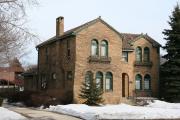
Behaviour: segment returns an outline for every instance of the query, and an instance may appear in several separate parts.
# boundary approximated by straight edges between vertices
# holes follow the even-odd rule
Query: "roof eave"
[[[61,40],[67,37],[74,35],[77,35],[73,32],[65,35],[59,36],[57,37],[56,35],[55,38],[51,39],[53,40],[47,41],[46,41],[36,46],[36,48],[39,48],[45,45],[50,44],[57,41],[57,40]]]

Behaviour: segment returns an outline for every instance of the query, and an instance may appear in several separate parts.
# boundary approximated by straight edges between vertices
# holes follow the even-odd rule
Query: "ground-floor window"
[[[148,90],[151,89],[151,79],[150,75],[146,74],[144,78],[144,89]]]
[[[137,74],[135,78],[136,84],[136,90],[141,90],[142,88],[142,76],[139,74]]]
[[[107,91],[112,90],[113,90],[113,76],[111,72],[107,72],[105,78],[106,87],[105,87]]]
[[[108,91],[112,91],[113,89],[113,74],[110,72],[106,72],[104,75],[103,72],[99,71],[95,73],[95,81],[93,82],[96,82],[98,88],[99,86],[103,91],[103,89],[105,85],[105,90]],[[85,75],[85,84],[89,84],[91,80],[92,82],[93,80],[93,73],[91,71],[87,71]]]
[[[99,71],[99,72],[96,73],[96,81],[97,87],[99,87],[103,89],[103,73]]]

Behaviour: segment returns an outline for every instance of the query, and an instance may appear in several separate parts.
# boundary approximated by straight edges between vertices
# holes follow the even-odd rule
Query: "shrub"
[[[103,102],[104,101],[102,97],[103,92],[102,89],[99,84],[101,83],[97,83],[92,80],[90,80],[88,81],[83,83],[83,86],[81,88],[81,93],[79,95],[80,98],[86,101],[84,101],[84,104],[91,105],[98,105],[98,104]]]

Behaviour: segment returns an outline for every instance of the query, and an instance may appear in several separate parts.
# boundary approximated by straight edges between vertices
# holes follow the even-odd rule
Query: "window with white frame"
[[[137,47],[136,50],[136,61],[138,62],[142,62],[142,48],[141,47]]]
[[[144,78],[144,89],[148,90],[151,89],[151,79],[150,75],[146,74]]]
[[[124,52],[126,51],[122,52],[122,58],[124,62],[128,62],[128,52]]]
[[[101,56],[103,57],[107,57],[108,55],[108,42],[106,40],[102,40],[104,41],[101,41]]]
[[[91,43],[91,55],[94,56],[98,56],[98,41],[96,40],[92,40]]]
[[[96,75],[96,81],[97,87],[99,87],[103,89],[103,73],[101,72],[97,72]]]
[[[145,62],[149,62],[150,60],[150,51],[148,47],[145,47],[144,50],[144,60]]]
[[[142,76],[139,74],[137,74],[135,78],[136,84],[136,90],[141,90],[142,88]]]
[[[105,78],[105,82],[106,88],[105,86],[106,91],[113,90],[113,76],[111,72],[107,72]]]

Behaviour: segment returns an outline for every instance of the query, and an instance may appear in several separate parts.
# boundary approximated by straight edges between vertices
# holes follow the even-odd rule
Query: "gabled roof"
[[[83,24],[79,26],[69,30],[65,32],[64,33],[62,36],[55,36],[40,44],[36,46],[37,48],[47,44],[49,44],[56,41],[64,38],[68,36],[76,35],[79,32],[85,28],[86,28],[100,21],[101,22],[107,26],[107,27],[111,29],[120,36],[123,40],[123,49],[126,50],[133,50],[133,47],[132,46],[135,41],[142,37],[143,37],[153,44],[153,46],[161,46],[161,45],[149,36],[146,34],[138,34],[124,33],[120,33],[110,25],[104,21],[101,17],[99,17],[95,19]]]
[[[145,38],[147,40],[151,43],[152,43],[152,45],[156,47],[160,47],[161,45],[148,35],[146,34],[144,34],[140,33],[142,34],[137,34],[125,33],[121,33],[121,34],[123,37],[123,50],[133,50],[134,48],[133,47],[133,43],[141,38]]]
[[[99,17],[95,19],[83,24],[79,26],[69,30],[65,32],[64,33],[63,35],[58,37],[56,36],[53,37],[40,44],[36,46],[37,48],[44,45],[51,43],[59,39],[61,39],[68,36],[77,34],[79,32],[85,28],[86,28],[100,21],[101,22],[111,29],[115,32],[121,37],[122,37],[120,33],[110,25],[104,21],[101,17]]]
[[[141,35],[139,34],[135,34],[125,33],[121,33],[121,34],[123,37],[123,42],[122,40],[123,46],[122,45],[124,51],[125,50],[133,50],[132,44],[133,40],[137,38],[137,37]]]

